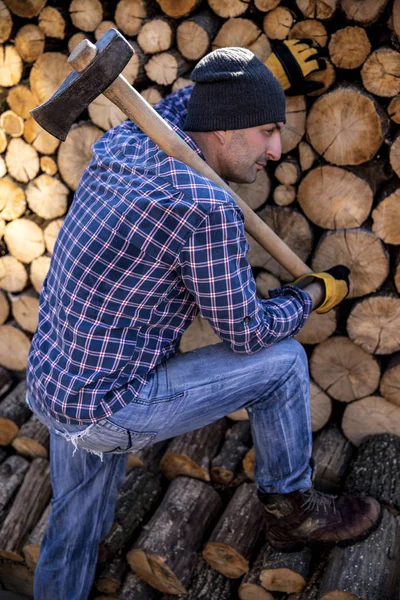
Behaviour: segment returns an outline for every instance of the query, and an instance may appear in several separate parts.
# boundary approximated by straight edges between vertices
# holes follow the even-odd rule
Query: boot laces
[[[335,515],[336,513],[336,506],[335,501],[338,496],[324,493],[316,490],[313,488],[311,488],[303,493],[303,496],[306,498],[302,505],[304,511],[317,509],[316,510],[318,513],[320,509],[323,509],[325,513],[328,513],[331,509]]]

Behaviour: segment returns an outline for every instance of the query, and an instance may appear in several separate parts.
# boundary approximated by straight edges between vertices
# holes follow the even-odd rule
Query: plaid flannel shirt
[[[106,133],[94,146],[92,158],[83,175],[71,206],[56,242],[49,271],[41,291],[38,327],[30,349],[27,372],[28,392],[48,415],[60,422],[86,424],[111,415],[138,396],[150,373],[157,365],[177,353],[181,335],[199,312],[234,352],[252,353],[295,334],[301,329],[311,310],[311,300],[307,293],[288,285],[274,291],[270,300],[260,300],[256,295],[256,285],[246,256],[248,245],[244,231],[243,214],[229,193],[181,162],[169,157],[131,122],[126,122]],[[200,148],[181,130],[191,90],[190,86],[166,98],[158,105],[157,110],[195,151],[201,155]]]

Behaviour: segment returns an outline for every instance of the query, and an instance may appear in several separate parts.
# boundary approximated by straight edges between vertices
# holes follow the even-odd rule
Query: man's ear
[[[225,145],[229,142],[230,132],[227,130],[216,130],[218,131],[213,131],[213,133],[216,137],[218,141],[221,145]]]

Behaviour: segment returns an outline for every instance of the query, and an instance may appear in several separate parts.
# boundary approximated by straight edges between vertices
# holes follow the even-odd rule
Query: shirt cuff
[[[312,310],[312,300],[309,294],[303,290],[295,286],[285,285],[269,291],[269,298],[284,297],[291,297],[300,303],[301,318],[298,324],[291,334],[291,336],[296,336],[304,326]]]

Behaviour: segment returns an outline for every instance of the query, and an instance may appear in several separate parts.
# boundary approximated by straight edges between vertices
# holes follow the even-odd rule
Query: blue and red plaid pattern
[[[41,292],[38,327],[33,339],[28,361],[27,380],[29,393],[48,415],[63,423],[89,423],[111,415],[138,396],[150,373],[157,365],[177,352],[181,335],[199,312],[208,320],[217,334],[236,352],[251,353],[295,334],[301,329],[311,310],[311,298],[304,292],[289,285],[274,291],[270,300],[257,299],[255,282],[246,257],[248,246],[244,231],[242,213],[228,193],[181,162],[169,157],[131,122],[126,122],[106,133],[94,146],[92,160],[85,171],[55,245],[50,267]],[[181,129],[191,88],[185,88],[163,100],[156,109],[199,155],[201,151]]]

